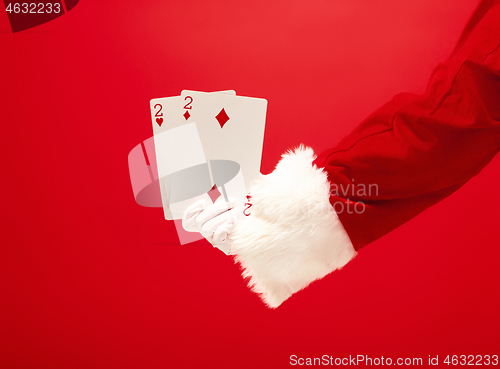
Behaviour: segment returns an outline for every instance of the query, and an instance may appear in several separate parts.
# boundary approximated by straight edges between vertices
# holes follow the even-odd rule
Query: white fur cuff
[[[231,252],[243,268],[243,277],[250,277],[249,286],[258,293],[269,307],[275,308],[294,293],[304,288],[313,281],[321,278],[333,271],[342,267],[356,255],[355,251],[345,230],[329,201],[330,185],[326,175],[323,170],[311,164],[315,158],[312,149],[301,147],[292,152],[286,153],[270,175],[262,175],[252,186],[250,190],[252,206],[248,209],[251,214],[240,219],[229,237],[231,244]]]

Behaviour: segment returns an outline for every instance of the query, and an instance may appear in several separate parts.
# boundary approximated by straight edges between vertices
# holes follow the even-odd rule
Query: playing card
[[[200,92],[184,90],[181,94],[177,112],[179,120],[188,123],[192,122],[196,123],[197,130],[200,137],[206,159],[210,161],[212,172],[215,167],[220,169],[218,173],[228,177],[221,167],[230,165],[222,161],[237,163],[241,171],[245,188],[249,188],[252,181],[259,178],[267,104],[266,99],[220,94],[211,94]],[[213,181],[219,186],[223,184]]]
[[[180,96],[172,96],[174,97],[157,98],[150,101],[151,116],[155,143],[156,155],[156,163],[158,167],[158,172],[164,172],[174,165],[174,157],[161,152],[162,149],[169,145],[170,139],[167,135],[162,135],[162,133],[186,123],[178,118],[177,110],[178,112]],[[165,219],[170,220],[174,219],[171,212],[167,198],[166,186],[164,178],[159,174],[159,180],[162,202],[164,211]],[[237,95],[234,90],[220,91],[213,93],[218,94]]]

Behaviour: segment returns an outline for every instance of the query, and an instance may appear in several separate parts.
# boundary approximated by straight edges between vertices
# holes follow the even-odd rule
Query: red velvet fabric
[[[322,153],[313,163],[325,169],[332,186],[330,201],[336,210],[355,248],[359,249],[391,231],[456,191],[490,162],[500,149],[500,0],[481,2],[466,26],[460,39],[450,58],[435,68],[424,95],[400,94],[372,114],[339,143],[337,147]],[[479,201],[487,201],[488,193],[477,194]]]

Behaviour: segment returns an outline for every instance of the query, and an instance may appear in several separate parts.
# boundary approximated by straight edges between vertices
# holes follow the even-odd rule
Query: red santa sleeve
[[[315,157],[311,149],[301,148],[285,154],[272,173],[261,177],[251,189],[251,214],[240,221],[230,236],[232,253],[243,268],[243,275],[249,278],[250,285],[270,307],[275,307],[310,283],[343,266],[356,255],[356,251],[391,231],[451,194],[476,175],[500,151],[500,0],[486,0],[481,2],[471,18],[450,58],[433,71],[425,95],[400,94],[371,115],[335,147]]]

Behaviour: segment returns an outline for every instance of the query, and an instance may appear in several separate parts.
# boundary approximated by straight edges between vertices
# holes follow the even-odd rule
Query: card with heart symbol
[[[151,117],[156,150],[158,155],[158,150],[164,144],[159,142],[158,137],[167,137],[161,134],[169,130],[182,126],[185,122],[178,118],[178,114],[180,101],[180,96],[173,96],[171,97],[157,98],[150,100]],[[168,200],[167,188],[163,185],[160,176],[160,189],[165,218],[165,219],[170,220],[174,219],[171,212]],[[213,92],[213,94],[223,94],[236,96],[236,92],[233,90],[226,90],[224,91]]]

